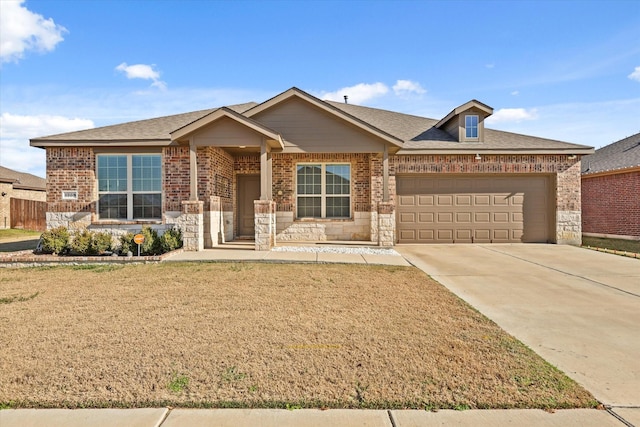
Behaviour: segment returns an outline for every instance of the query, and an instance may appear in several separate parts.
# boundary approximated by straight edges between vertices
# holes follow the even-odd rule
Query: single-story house
[[[30,145],[47,150],[48,226],[87,227],[110,230],[115,233],[149,224],[158,228],[180,226],[186,249],[199,250],[238,238],[254,238],[256,250],[267,250],[278,242],[292,241],[357,240],[383,246],[406,243],[548,242],[579,245],[581,239],[580,157],[594,152],[592,147],[489,129],[483,125],[494,109],[473,99],[438,120],[344,103],[322,100],[294,87],[264,102],[229,106],[32,139]]]
[[[584,235],[596,237],[610,237],[640,240],[640,133],[631,136],[596,150],[594,154],[586,156],[582,159],[582,226]]]
[[[19,227],[26,225],[21,221],[22,217],[16,218],[11,218],[11,200],[20,200],[46,202],[46,180],[37,176],[28,173],[20,172],[4,167],[0,166],[0,229],[6,229],[11,228],[12,222]]]

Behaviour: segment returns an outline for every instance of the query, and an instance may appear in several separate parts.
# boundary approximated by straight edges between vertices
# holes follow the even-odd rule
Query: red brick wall
[[[277,205],[277,210],[281,212],[295,212],[295,164],[302,162],[333,163],[351,163],[352,187],[352,201],[355,212],[369,212],[371,205],[370,154],[310,153],[291,154],[273,153],[273,197]]]
[[[181,201],[185,200],[189,200],[190,192],[190,155],[188,146],[172,146],[163,148],[163,157],[164,177],[163,181],[164,203],[163,212],[168,211],[182,211]]]
[[[223,205],[232,203],[232,195],[234,160],[232,156],[221,148],[215,147],[201,147],[197,149],[198,173],[198,195],[199,199],[205,201],[204,209],[209,210],[209,204],[210,196],[220,196]]]
[[[640,171],[591,177],[587,175],[582,177],[582,222],[583,232],[640,237]]]
[[[60,147],[46,148],[47,168],[47,212],[87,212],[96,213],[96,208],[95,196],[96,194],[95,157],[92,148]],[[61,200],[63,190],[78,190],[78,200]]]

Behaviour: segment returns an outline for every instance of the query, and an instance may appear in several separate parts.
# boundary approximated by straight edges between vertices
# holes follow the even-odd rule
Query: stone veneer
[[[268,200],[255,200],[254,205],[255,241],[255,251],[268,251],[276,244],[276,207],[275,202]]]

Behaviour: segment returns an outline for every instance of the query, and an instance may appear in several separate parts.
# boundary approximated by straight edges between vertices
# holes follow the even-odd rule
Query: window
[[[297,218],[307,217],[320,218],[350,218],[350,196],[351,184],[349,164],[298,164],[297,169]]]
[[[161,154],[146,154],[144,155],[97,155],[98,190],[99,194],[98,213],[100,219],[116,219],[123,220],[146,219],[161,219]]]
[[[470,138],[474,139],[478,138],[478,129],[479,115],[466,115],[465,118],[465,124],[466,138]]]

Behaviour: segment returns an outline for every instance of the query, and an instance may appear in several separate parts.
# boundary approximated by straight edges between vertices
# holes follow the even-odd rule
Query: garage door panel
[[[421,176],[407,177],[400,176],[396,179],[398,195],[398,236],[400,242],[427,243],[479,242],[547,242],[550,230],[549,223],[551,203],[549,195],[549,178],[544,176],[525,177],[521,176],[471,176],[431,177]]]

